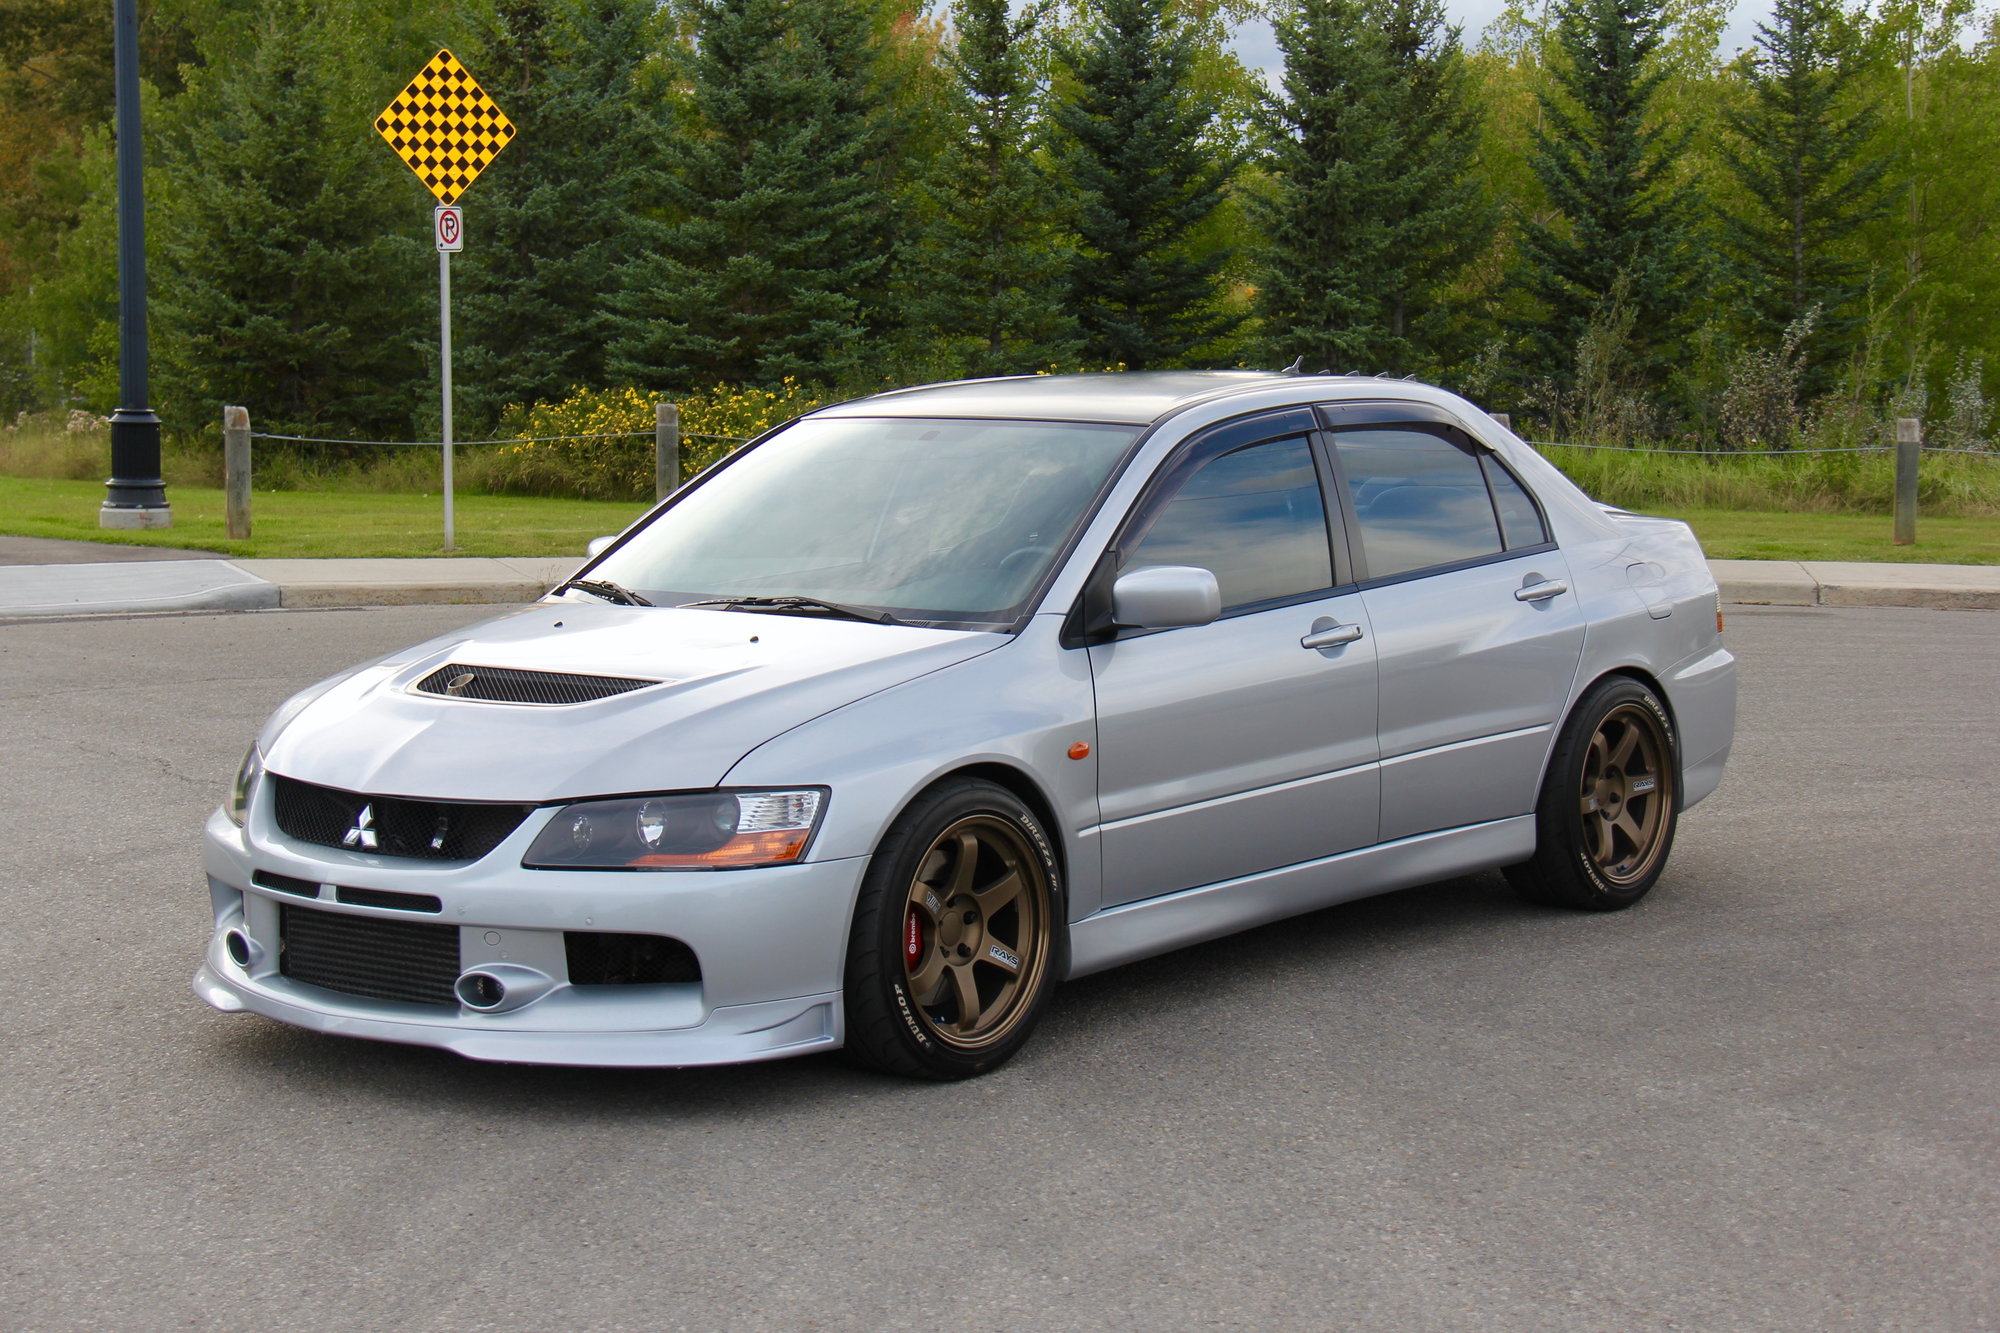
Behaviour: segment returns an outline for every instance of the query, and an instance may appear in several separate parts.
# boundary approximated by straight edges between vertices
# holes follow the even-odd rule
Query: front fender
[[[1073,920],[1096,910],[1101,896],[1101,865],[1095,841],[1082,832],[1097,823],[1095,709],[1087,654],[1059,647],[1060,615],[1038,615],[1005,646],[833,710],[780,734],[744,756],[724,777],[723,786],[824,785],[831,793],[823,823],[809,855],[813,860],[870,856],[893,821],[915,795],[953,771],[981,764],[1004,765],[1025,774],[1039,789],[1056,816],[1049,834],[1059,841],[1068,873],[1069,914]],[[1081,760],[1068,757],[1079,741],[1091,749]]]

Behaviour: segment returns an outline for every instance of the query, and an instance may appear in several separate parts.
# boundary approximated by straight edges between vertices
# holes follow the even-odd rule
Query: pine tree
[[[661,131],[636,80],[653,42],[651,0],[500,0],[490,27],[465,58],[520,132],[480,178],[466,202],[470,242],[454,263],[458,409],[470,429],[490,428],[505,405],[557,400],[572,388],[606,386],[605,348],[616,328],[612,305],[618,269],[634,252],[632,212],[655,192]]]
[[[1543,124],[1530,134],[1530,165],[1563,225],[1520,218],[1520,284],[1539,308],[1532,318],[1516,322],[1531,366],[1561,385],[1570,379],[1577,348],[1614,293],[1619,293],[1632,330],[1629,369],[1637,383],[1659,383],[1687,326],[1696,256],[1693,226],[1700,206],[1692,188],[1675,180],[1675,166],[1687,143],[1687,132],[1654,125],[1648,115],[1665,75],[1649,59],[1664,40],[1664,0],[1556,0],[1554,90],[1539,94]]]
[[[1496,212],[1473,176],[1480,130],[1456,30],[1446,24],[1442,0],[1301,0],[1277,20],[1277,39],[1286,59],[1282,91],[1267,97],[1260,120],[1267,142],[1270,193],[1252,198],[1251,213],[1263,237],[1257,257],[1261,359],[1281,365],[1302,354],[1313,368],[1387,370],[1434,369],[1448,311],[1447,286],[1492,239]]]
[[[1062,52],[1068,95],[1055,105],[1056,157],[1071,193],[1076,253],[1066,280],[1066,298],[1080,325],[1084,363],[1142,369],[1175,367],[1234,330],[1243,318],[1223,304],[1221,275],[1232,257],[1226,248],[1199,253],[1190,242],[1218,210],[1238,163],[1214,143],[1216,114],[1191,89],[1196,57],[1187,25],[1173,15],[1168,0],[1102,0],[1086,33]]]
[[[644,253],[620,273],[626,332],[613,346],[612,374],[651,387],[686,387],[723,382],[771,385],[787,376],[833,384],[864,374],[868,349],[864,336],[880,321],[878,293],[893,246],[878,157],[886,137],[870,84],[875,48],[871,14],[849,0],[697,0],[693,49],[686,53],[690,90],[680,126],[668,140],[663,186],[666,215],[643,230]]]
[[[386,99],[375,71],[358,65],[366,44],[350,14],[302,0],[279,0],[261,10],[247,46],[227,62],[209,64],[161,115],[157,217],[160,261],[154,268],[153,328],[159,355],[161,414],[170,421],[209,421],[223,403],[247,403],[261,427],[335,434],[405,433],[432,366],[424,354],[430,254],[420,245],[428,217],[415,198],[423,193],[375,136],[370,113]]]
[[[1041,133],[1033,44],[1036,27],[1047,18],[1047,3],[1035,4],[1010,17],[1008,0],[960,0],[954,11],[958,39],[942,60],[952,79],[949,136],[914,190],[922,220],[909,257],[907,319],[945,373],[978,376],[1030,373],[1073,358],[1076,350],[1074,322],[1065,311],[1059,280],[1069,256],[1055,228],[1061,199],[1054,181],[1036,157]]]
[[[1842,14],[1835,0],[1776,0],[1773,24],[1757,26],[1758,46],[1746,72],[1751,101],[1724,116],[1729,135],[1720,156],[1744,192],[1740,207],[1724,212],[1724,244],[1742,296],[1735,307],[1751,340],[1769,345],[1789,327],[1817,309],[1803,380],[1809,395],[1829,388],[1832,365],[1844,359],[1864,331],[1868,265],[1857,247],[1864,227],[1887,213],[1886,178],[1891,161],[1871,148],[1880,121],[1877,107],[1857,94],[1858,63],[1838,37]]]

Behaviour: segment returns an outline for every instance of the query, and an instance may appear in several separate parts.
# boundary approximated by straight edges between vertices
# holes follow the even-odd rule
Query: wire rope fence
[[[506,445],[579,441],[583,440],[656,437],[656,432],[651,430],[613,431],[550,436],[517,436],[452,441],[453,446]],[[252,431],[248,438],[278,442],[393,447],[442,447],[442,440],[414,440],[402,441],[370,440],[277,434]],[[741,443],[748,442],[749,437],[733,436],[710,433],[682,431],[679,436],[684,439],[705,439]]]
[[[1801,448],[1757,449],[1679,449],[1632,445],[1526,440],[1532,447],[1588,450],[1605,452],[1696,457],[1711,460],[1760,460],[1819,455],[1854,454],[1893,454],[1897,450],[1895,445],[1877,445]],[[2000,451],[1944,446],[1920,445],[1919,452],[1926,454],[1951,454],[1977,457],[1989,460],[2000,459]]]
[[[1523,442],[1555,457],[1558,466],[1592,494],[1622,505],[1682,505],[1688,508],[1795,508],[1895,513],[1897,543],[1913,541],[1920,455],[1951,457],[1950,474],[1963,459],[2000,459],[2000,450],[1922,444],[1921,424],[1912,418],[1896,421],[1897,443],[1801,448],[1700,448],[1532,439]],[[288,449],[396,450],[464,447],[507,450],[518,456],[489,476],[506,493],[589,499],[637,499],[644,480],[651,480],[656,502],[670,495],[689,476],[754,437],[682,429],[676,403],[654,402],[654,428],[505,435],[449,443],[436,439],[379,440],[250,430],[245,408],[224,409],[229,536],[249,536],[249,453],[252,440]],[[1926,477],[1926,500],[1991,502],[1991,485]],[[650,437],[654,444],[649,470],[635,444]],[[1868,459],[1893,455],[1893,475]],[[615,473],[615,493],[607,492],[601,477]],[[610,445],[615,461],[589,446]],[[1495,413],[1496,421],[1511,428],[1509,417]]]
[[[488,460],[504,460],[507,454],[523,456],[513,473],[532,473],[535,493],[573,493],[578,498],[623,499],[650,480],[655,501],[663,500],[683,483],[683,462],[693,461],[695,471],[732,451],[753,437],[714,432],[682,430],[676,404],[654,403],[654,428],[514,435],[454,441],[439,439],[383,440],[252,430],[247,408],[234,405],[223,410],[226,536],[247,540],[251,533],[251,452],[254,441],[278,447],[282,454],[293,449],[382,450],[488,448]],[[613,461],[566,454],[529,453],[539,446],[589,446],[599,444],[617,445],[619,457]],[[649,439],[653,444],[649,469],[643,460],[644,451],[622,448]],[[565,478],[566,471],[590,475],[599,495],[584,494],[584,477]],[[383,465],[400,479],[411,475],[399,465]],[[383,470],[371,464],[363,467],[377,475]],[[352,468],[350,460],[340,460],[336,466]],[[322,463],[318,472],[323,476],[330,470]]]

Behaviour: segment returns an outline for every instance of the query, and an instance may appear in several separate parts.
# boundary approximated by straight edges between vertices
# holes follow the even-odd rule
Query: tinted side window
[[[1328,533],[1321,489],[1308,443],[1300,437],[1251,446],[1215,458],[1186,479],[1158,514],[1123,565],[1125,569],[1170,565],[1189,565],[1210,569],[1217,577],[1225,608],[1316,591],[1333,585]]]
[[[1333,436],[1347,490],[1354,507],[1369,579],[1502,552],[1500,533],[1479,460],[1451,440],[1427,432],[1390,428],[1336,432]]]
[[[1491,489],[1506,545],[1510,550],[1542,544],[1549,540],[1542,518],[1533,500],[1508,470],[1487,456],[1481,459]]]

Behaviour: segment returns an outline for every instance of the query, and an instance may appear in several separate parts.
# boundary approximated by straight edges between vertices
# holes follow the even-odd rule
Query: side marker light
[[[1091,748],[1088,743],[1079,741],[1069,747],[1067,753],[1070,760],[1082,760],[1090,754]]]

